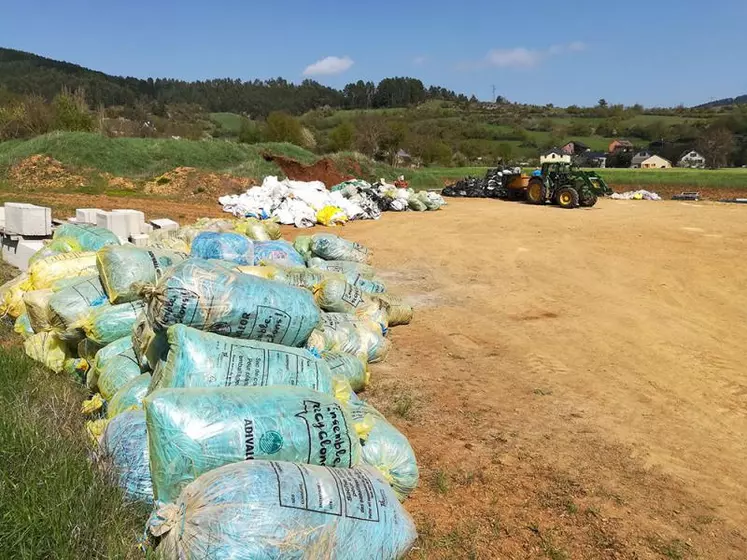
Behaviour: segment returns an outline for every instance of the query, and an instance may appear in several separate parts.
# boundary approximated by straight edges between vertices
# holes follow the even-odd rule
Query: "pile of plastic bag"
[[[41,250],[28,272],[0,287],[0,312],[16,318],[15,331],[23,337],[26,354],[55,371],[70,375],[91,391],[81,408],[96,446],[94,456],[112,471],[126,498],[152,506],[148,527],[151,545],[165,558],[302,558],[396,559],[404,556],[417,538],[414,523],[401,504],[417,486],[419,473],[415,455],[406,437],[379,412],[357,395],[373,381],[369,364],[385,360],[391,347],[390,328],[411,322],[413,308],[392,294],[376,274],[371,249],[328,233],[297,237],[293,243],[279,239],[277,224],[253,219],[208,220],[152,237],[152,247],[121,245],[104,231],[70,227]],[[319,193],[360,205],[355,197],[372,186],[350,182],[329,193],[315,189],[305,191],[305,200],[314,202]]]
[[[219,201],[225,211],[238,217],[264,219],[272,218],[283,224],[304,228],[311,227],[318,223],[327,226],[341,224],[351,220],[378,219],[383,211],[415,211],[438,210],[446,203],[438,193],[399,188],[382,180],[374,184],[359,180],[346,181],[329,189],[320,181],[305,182],[286,179],[282,181],[271,175],[264,179],[262,186],[254,186],[241,195],[229,195],[221,197]]]
[[[469,176],[462,179],[453,184],[446,187],[442,190],[441,194],[446,197],[497,198],[503,197],[507,194],[503,186],[504,182],[504,177],[508,178],[515,175],[521,175],[521,170],[518,166],[513,168],[494,168],[488,169],[484,177],[480,178]]]
[[[657,193],[641,189],[636,191],[629,191],[622,193],[613,193],[610,198],[618,200],[652,200],[657,201],[662,199]]]

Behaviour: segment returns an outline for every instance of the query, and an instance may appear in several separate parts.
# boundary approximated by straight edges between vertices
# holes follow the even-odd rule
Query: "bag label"
[[[380,507],[387,507],[388,503],[384,498],[380,504],[370,474],[360,469],[341,469],[327,468],[321,471],[317,469],[311,470],[306,465],[291,463],[283,463],[271,461],[278,483],[278,498],[280,506],[376,523],[380,522]]]
[[[180,323],[189,325],[194,323],[194,318],[197,313],[200,301],[200,297],[198,293],[188,289],[184,288],[169,286],[166,291],[167,299],[162,305],[159,315],[159,321],[163,326],[167,326]]]
[[[237,330],[237,336],[241,338],[248,338],[265,342],[278,343],[282,342],[287,334],[291,324],[291,316],[287,313],[279,309],[262,305],[258,305],[255,313],[245,313],[240,321]]]
[[[304,400],[304,410],[295,416],[302,419],[306,422],[309,439],[309,453],[306,463],[324,466],[341,467],[352,467],[351,438],[344,414],[340,405],[332,403],[324,404],[316,401]]]
[[[348,283],[346,283],[345,289],[341,297],[342,301],[347,303],[353,307],[356,308],[364,302],[363,293],[361,289]]]
[[[312,360],[287,351],[248,347],[240,344],[230,343],[219,355],[215,370],[225,371],[225,386],[265,386],[281,382],[285,385],[298,385],[301,379],[310,379],[309,388],[320,390],[319,369],[317,364]]]

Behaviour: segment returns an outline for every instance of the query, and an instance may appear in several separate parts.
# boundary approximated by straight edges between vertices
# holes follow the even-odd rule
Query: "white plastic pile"
[[[359,219],[378,219],[382,211],[414,211],[437,210],[446,203],[438,193],[421,191],[417,193],[411,189],[399,188],[382,180],[374,185],[362,180],[350,180],[335,186],[329,191],[321,181],[304,182],[286,179],[281,181],[276,176],[267,176],[261,186],[253,187],[240,195],[228,195],[218,199],[224,211],[239,217],[252,217],[260,219],[273,218],[283,224],[304,228],[311,227],[316,224],[333,225]]]
[[[638,190],[636,191],[629,191],[622,193],[616,193],[612,194],[610,198],[618,200],[655,200],[653,201],[661,200],[661,198],[657,193],[645,190]]]

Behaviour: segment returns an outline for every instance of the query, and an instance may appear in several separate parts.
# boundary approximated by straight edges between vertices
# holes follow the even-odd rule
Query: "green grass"
[[[34,559],[41,558],[71,559],[86,558],[145,558],[137,548],[147,514],[146,509],[124,503],[121,493],[102,470],[94,468],[89,459],[91,448],[79,407],[85,396],[83,389],[67,376],[54,374],[24,356],[20,339],[3,324],[0,351],[0,518],[0,542],[3,552],[0,556]]]
[[[209,115],[211,121],[221,126],[223,132],[233,136],[238,136],[243,121],[248,120],[243,116],[235,113],[223,112],[211,113]]]
[[[629,169],[610,169],[596,170],[613,188],[617,185],[638,186],[680,186],[690,188],[727,188],[732,189],[747,188],[747,169],[739,168],[734,169],[700,170],[674,168],[659,170]]]

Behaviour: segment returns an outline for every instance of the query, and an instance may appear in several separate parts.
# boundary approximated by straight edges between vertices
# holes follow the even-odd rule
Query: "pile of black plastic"
[[[441,191],[442,196],[454,197],[489,198],[501,198],[506,196],[503,177],[511,171],[500,168],[492,168],[487,171],[485,177],[482,179],[470,176],[460,180],[454,184],[446,187]]]

